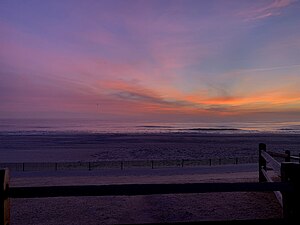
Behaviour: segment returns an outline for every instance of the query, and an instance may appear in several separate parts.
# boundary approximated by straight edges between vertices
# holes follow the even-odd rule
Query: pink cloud
[[[61,49],[52,43],[8,26],[3,26],[2,32],[7,34],[6,39],[1,42],[1,50],[0,54],[2,63],[16,69],[20,78],[6,81],[7,84],[11,83],[13,87],[10,91],[14,93],[8,98],[0,97],[4,101],[2,105],[3,109],[14,111],[40,111],[51,112],[55,111],[82,112],[94,115],[130,115],[159,113],[184,114],[191,115],[216,114],[221,115],[233,113],[245,113],[245,111],[257,111],[285,109],[285,100],[294,110],[299,100],[297,92],[287,96],[281,94],[289,91],[288,87],[280,89],[281,93],[270,95],[270,88],[264,84],[265,80],[237,80],[232,92],[228,91],[226,84],[221,91],[212,91],[204,84],[205,91],[188,90],[193,94],[182,93],[178,87],[187,89],[180,83],[176,88],[173,81],[177,79],[177,72],[187,66],[195,64],[217,52],[218,47],[208,40],[203,42],[194,36],[191,27],[168,22],[170,20],[149,22],[150,26],[142,30],[145,21],[137,22],[125,19],[126,23],[133,23],[128,32],[133,35],[128,38],[140,35],[138,39],[146,40],[141,44],[144,48],[141,55],[146,57],[131,56],[141,49],[134,49],[130,52],[130,46],[126,46],[126,41],[103,29],[88,33],[84,33],[80,38],[87,42],[113,49],[111,55],[118,56],[112,59],[106,57],[95,51],[85,52],[80,48],[73,50],[67,47]],[[245,16],[256,20],[279,14],[282,9],[290,5],[294,1],[273,1],[272,4],[251,10]],[[220,76],[206,78],[217,84],[225,80],[219,81]],[[259,96],[247,92],[250,88],[254,92],[258,92]],[[22,38],[18,41],[10,39],[9,36]],[[124,54],[123,58],[118,55],[119,51]],[[281,87],[272,83],[273,88]],[[275,79],[282,84],[283,80]],[[193,77],[188,82],[194,82]],[[101,111],[96,106],[100,105]],[[181,72],[182,76],[187,76]],[[264,90],[260,93],[260,88]]]
[[[204,58],[211,55],[213,53],[209,47],[202,45],[190,42],[190,43],[186,40],[171,40],[159,40],[151,43],[151,51],[152,55],[156,61],[162,68],[167,70],[170,69],[179,69],[183,68],[187,66],[193,65],[198,63]]]
[[[281,14],[282,9],[283,9],[291,5],[297,1],[295,0],[272,0],[272,2],[266,5],[251,8],[247,10],[239,12],[238,15],[244,17],[246,21],[259,20],[274,16],[277,16]]]

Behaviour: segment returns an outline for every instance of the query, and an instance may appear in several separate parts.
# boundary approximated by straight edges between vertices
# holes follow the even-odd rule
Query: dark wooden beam
[[[291,186],[287,183],[283,182],[263,183],[254,182],[250,183],[198,183],[176,184],[133,184],[111,185],[96,185],[74,186],[55,186],[33,187],[11,187],[8,191],[9,198],[28,198],[51,197],[85,196],[126,196],[143,195],[166,194],[195,193],[227,192],[252,192],[275,191],[292,191]]]

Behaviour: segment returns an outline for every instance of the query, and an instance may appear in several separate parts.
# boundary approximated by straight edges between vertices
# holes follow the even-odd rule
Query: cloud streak
[[[277,16],[281,15],[283,9],[290,6],[291,5],[297,1],[295,0],[272,0],[270,3],[259,6],[254,7],[251,9],[240,12],[239,15],[245,18],[246,21],[249,21],[262,20],[270,17]]]
[[[58,4],[49,2],[35,4],[31,7],[26,3],[21,1],[17,8],[14,3],[0,4],[0,117],[12,114],[24,115],[39,114],[50,117],[55,114],[76,115],[106,118],[119,117],[134,118],[138,115],[157,119],[169,116],[185,115],[185,118],[196,118],[220,116],[221,117],[269,112],[300,112],[299,95],[298,88],[300,84],[299,46],[300,34],[296,29],[300,24],[300,17],[292,6],[299,7],[298,2],[290,0],[254,1],[231,1],[228,5],[218,4],[223,1],[149,1],[145,2],[135,1],[117,1],[88,4],[75,2],[70,5],[67,1]],[[286,21],[281,23],[263,19],[283,15],[283,11]],[[53,12],[57,12],[59,19],[53,16]],[[241,18],[248,20],[247,25]]]

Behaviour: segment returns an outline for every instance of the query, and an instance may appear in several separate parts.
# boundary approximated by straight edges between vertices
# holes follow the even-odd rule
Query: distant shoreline
[[[54,132],[59,133],[96,133],[100,134],[109,133],[128,133],[135,134],[140,133],[144,134],[153,133],[221,133],[228,134],[232,133],[234,134],[238,133],[242,134],[247,133],[253,134],[260,133],[282,133],[291,134],[296,133],[300,134],[300,121],[296,122],[123,122],[103,121],[95,119],[14,119],[0,119],[0,134],[7,133],[33,134],[52,133]]]
[[[95,136],[95,135],[102,136],[150,136],[159,136],[157,135],[166,136],[187,136],[191,135],[208,136],[254,136],[252,135],[259,136],[300,136],[300,132],[291,132],[287,133],[284,131],[295,131],[291,129],[282,129],[275,132],[273,131],[262,131],[252,130],[252,131],[235,128],[191,128],[189,129],[182,129],[174,131],[158,131],[160,132],[150,130],[146,132],[133,132],[135,131],[127,132],[121,131],[117,132],[109,131],[105,132],[90,131],[86,131],[62,130],[19,130],[9,131],[11,130],[4,131],[0,131],[0,136],[35,136],[42,135],[40,136],[55,135],[65,135],[74,136],[78,135]]]

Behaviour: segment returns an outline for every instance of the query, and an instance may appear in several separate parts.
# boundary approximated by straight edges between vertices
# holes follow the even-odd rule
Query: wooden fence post
[[[262,169],[265,169],[266,171],[266,160],[262,157],[261,153],[263,152],[261,151],[266,151],[266,144],[262,143],[260,143],[259,146],[259,182],[265,182],[266,180],[266,179],[263,174],[262,171]]]
[[[289,150],[286,150],[285,153],[287,156],[285,158],[285,162],[291,162],[291,154]]]
[[[281,164],[281,181],[283,182],[287,182],[291,184],[293,189],[289,192],[282,192],[283,210],[283,216],[284,218],[289,220],[294,221],[294,220],[299,221],[300,215],[300,164],[298,163],[284,162],[282,163]]]
[[[10,208],[9,199],[7,193],[9,185],[9,170],[7,169],[0,169],[0,210],[0,225],[9,225],[10,223]]]

